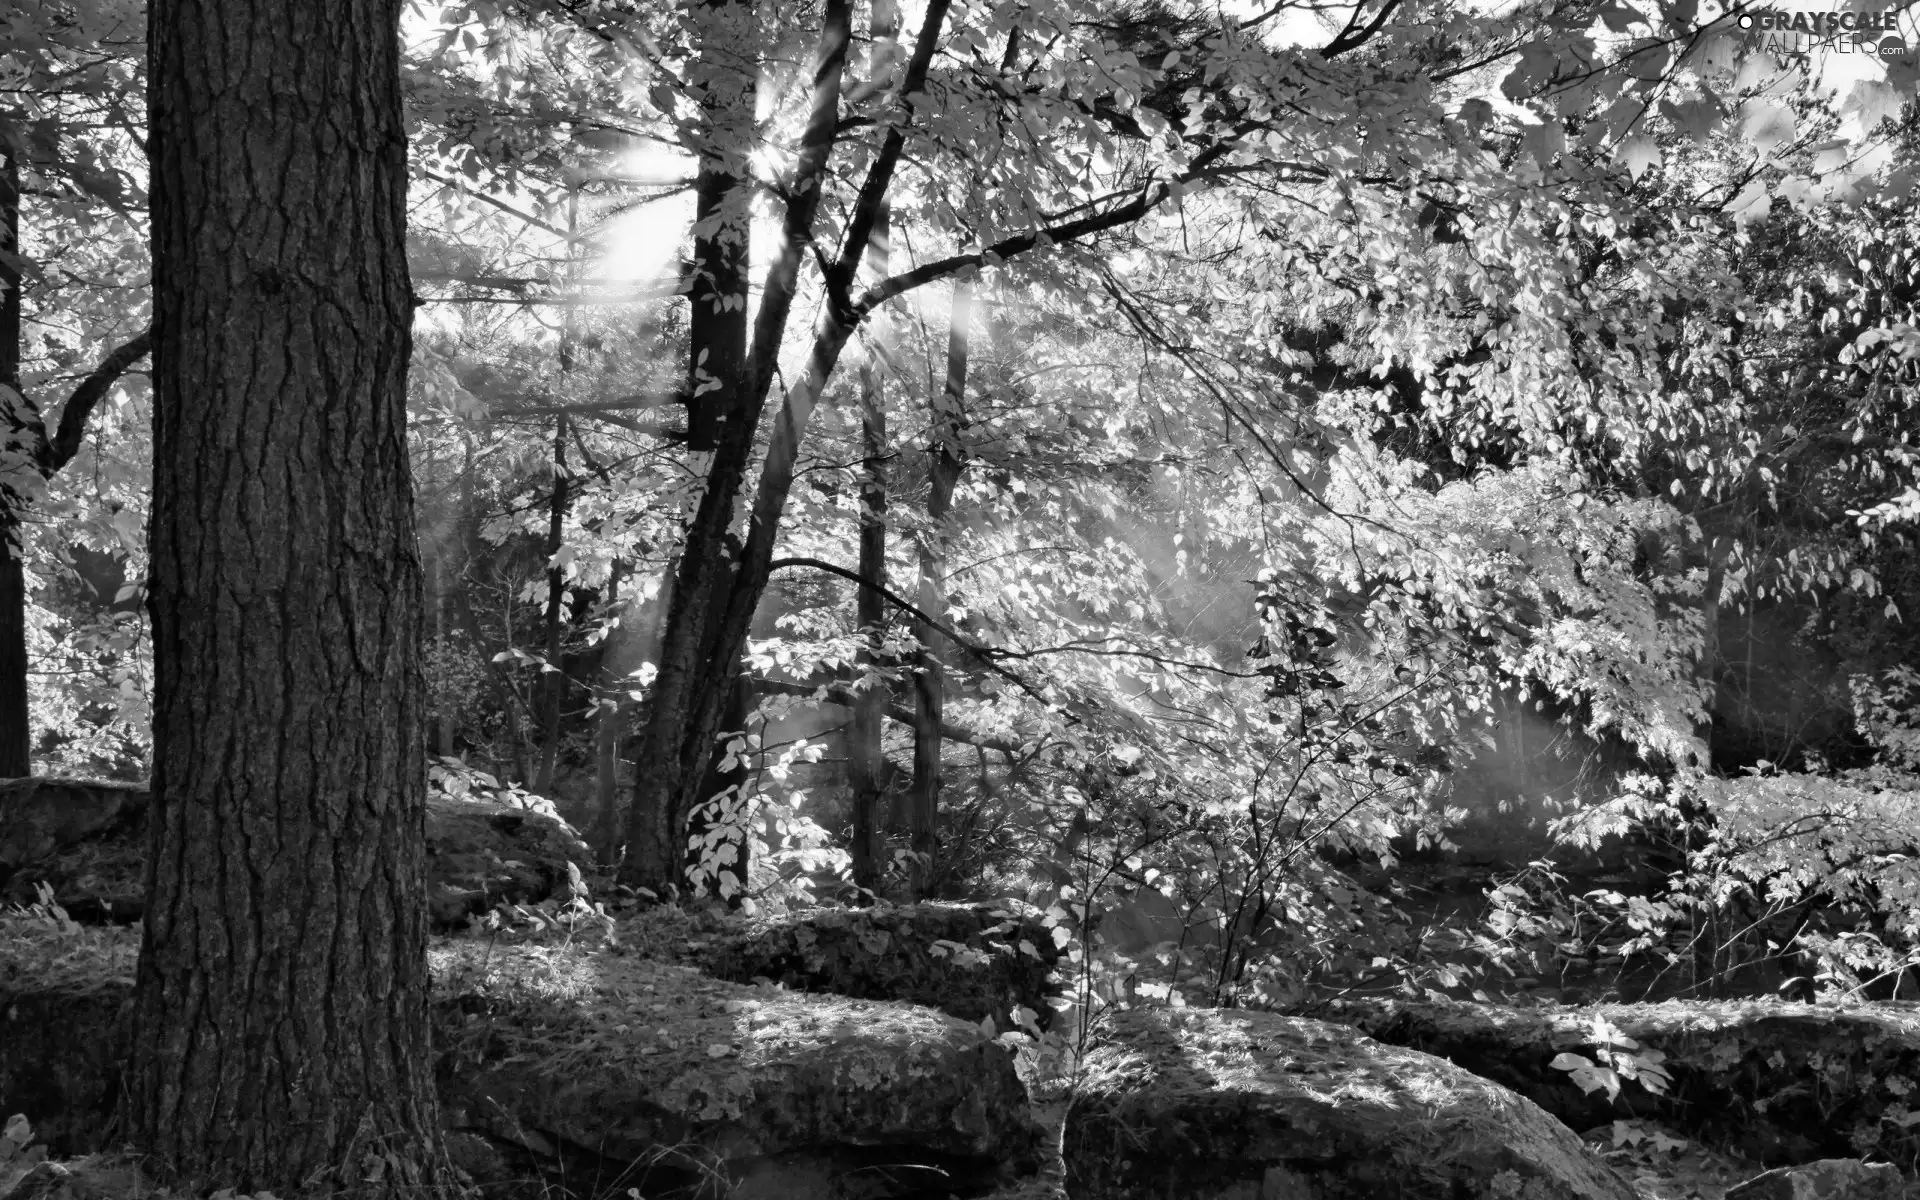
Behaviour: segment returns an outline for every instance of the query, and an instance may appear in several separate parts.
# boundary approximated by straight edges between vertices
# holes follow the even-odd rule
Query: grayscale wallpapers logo
[[[1906,56],[1909,52],[1907,41],[1897,27],[1898,9],[1868,12],[1786,12],[1763,8],[1742,13],[1737,19],[1741,30],[1764,32],[1767,37],[1767,49],[1779,53],[1803,53],[1817,46],[1831,51],[1874,55],[1883,58]]]

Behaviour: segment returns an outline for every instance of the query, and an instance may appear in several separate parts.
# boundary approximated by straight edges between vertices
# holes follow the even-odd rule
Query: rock
[[[883,905],[867,909],[820,909],[786,915],[716,941],[702,957],[701,966],[717,977],[744,983],[761,977],[792,988],[866,999],[900,1000],[929,1006],[975,1023],[991,1016],[1000,1030],[1014,1028],[1009,1013],[1018,1005],[1032,1010],[1043,1029],[1053,1014],[1050,1000],[1061,992],[1053,969],[1061,952],[1039,919],[1023,917],[1002,906],[924,903],[906,906]]]
[[[96,1150],[101,1118],[117,1094],[120,1068],[127,1049],[122,1029],[127,1018],[139,944],[139,931],[118,928],[78,929],[22,918],[0,918],[0,1122],[20,1113],[29,1117],[35,1139],[61,1158]]]
[[[1577,1130],[1623,1118],[1644,1118],[1769,1167],[1876,1152],[1898,1162],[1920,1158],[1920,1127],[1910,1114],[1920,1110],[1920,1014],[1913,1005],[1873,1004],[1845,1007],[1752,1001],[1670,1003],[1517,1009],[1487,1004],[1406,1002],[1347,1004],[1332,1013],[1380,1040],[1432,1053],[1517,1091]],[[1664,1098],[1627,1082],[1614,1105],[1601,1093],[1586,1095],[1550,1062],[1562,1050],[1582,1054],[1594,1019],[1603,1018],[1642,1046],[1662,1051],[1673,1084]]]
[[[146,1200],[158,1193],[151,1183],[143,1178],[135,1165],[126,1160],[93,1157],[70,1162],[43,1162],[36,1166],[9,1189],[0,1193],[0,1200]]]
[[[37,900],[35,882],[51,883],[57,901],[79,920],[137,921],[143,908],[144,814],[151,797],[144,785],[74,779],[33,777],[0,780],[0,902],[26,906]]]
[[[1827,1159],[1800,1166],[1776,1168],[1729,1189],[1724,1200],[1905,1200],[1908,1194],[1906,1182],[1897,1167],[1890,1164],[1868,1164],[1856,1159]]]
[[[1070,1194],[1078,1200],[1565,1200],[1635,1200],[1629,1183],[1589,1154],[1574,1134],[1527,1100],[1437,1058],[1373,1041],[1341,1025],[1264,1013],[1158,1008],[1119,1012],[1097,1038],[1062,1138]]]
[[[581,1154],[629,1170],[643,1162],[658,1186],[714,1170],[727,1175],[738,1197],[837,1197],[848,1179],[863,1178],[861,1196],[911,1195],[938,1180],[955,1190],[985,1190],[1036,1170],[1041,1140],[1010,1052],[967,1022],[924,1007],[739,986],[681,966],[602,954],[570,975],[537,950],[502,950],[464,941],[436,949],[436,970],[447,998],[436,1009],[443,1111],[451,1127],[471,1129],[558,1157]]]
[[[838,1200],[926,1195],[933,1180],[964,1194],[981,1194],[1035,1172],[1042,1140],[1009,1051],[970,1024],[931,1009],[735,985],[683,967],[573,944],[565,947],[459,940],[434,943],[433,1035],[443,1118],[467,1169],[491,1196],[536,1195],[541,1171],[582,1195],[637,1186],[643,1195],[724,1174],[740,1199]],[[43,1130],[42,1111],[61,1115],[61,1153],[96,1150],[108,1127],[114,1066],[126,1055],[128,979],[99,974],[92,1004],[76,1010],[41,954],[22,952],[0,933],[0,1027],[0,1112],[23,1111]],[[15,1052],[36,1045],[55,1047],[44,1062]],[[130,943],[132,931],[87,931]]]
[[[436,928],[450,928],[500,902],[535,903],[561,893],[569,884],[568,865],[592,863],[592,851],[571,827],[557,818],[505,805],[433,795],[428,798],[427,828],[429,912]]]
[[[129,923],[139,920],[144,908],[145,813],[152,795],[140,785],[38,778],[0,780],[0,902],[25,905],[36,901],[36,883],[51,886],[56,901],[77,920]],[[538,903],[566,887],[568,862],[591,862],[591,852],[571,827],[553,817],[505,805],[433,794],[428,798],[428,899],[433,925],[446,930],[499,902]]]

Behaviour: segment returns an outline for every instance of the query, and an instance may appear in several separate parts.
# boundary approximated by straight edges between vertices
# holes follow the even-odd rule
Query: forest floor
[[[612,923],[612,942],[605,927],[482,930],[432,941],[437,990],[460,987],[463,975],[518,971],[538,959],[541,989],[564,991],[596,1028],[603,1024],[609,1042],[648,1041],[640,1050],[660,1055],[684,1040],[670,1029],[678,1012],[694,1009],[693,993],[703,991],[708,978],[694,971],[708,943],[727,935],[739,921],[723,914],[658,909],[622,915]],[[1729,1187],[1759,1174],[1765,1167],[1687,1138],[1649,1121],[1619,1121],[1582,1133],[1593,1152],[1631,1181],[1642,1200],[1721,1200]],[[0,921],[0,938],[35,961],[34,976],[74,983],[87,976],[96,984],[130,982],[139,931],[129,928],[60,928],[21,918]],[[995,1196],[994,1200],[1060,1200],[1063,1180],[1057,1162],[1015,1189]],[[1041,1125],[1057,1131],[1065,1109],[1065,1096],[1042,1094],[1034,1112]],[[606,987],[603,966],[629,973],[641,967],[648,983],[643,989]],[[582,1064],[582,1053],[606,1054],[608,1046],[547,1046],[547,1050]],[[641,965],[648,961],[675,966],[677,970],[647,971]],[[687,997],[677,995],[678,981],[686,981]],[[502,953],[518,943],[520,953]]]

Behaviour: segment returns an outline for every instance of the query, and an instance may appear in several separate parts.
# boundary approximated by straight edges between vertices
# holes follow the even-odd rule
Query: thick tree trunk
[[[946,378],[941,396],[935,401],[929,448],[928,528],[920,541],[918,607],[929,616],[945,619],[945,525],[961,469],[960,436],[969,359],[973,283],[965,277],[954,285]],[[914,673],[916,707],[914,771],[906,802],[906,820],[914,862],[914,893],[923,896],[937,841],[937,810],[941,783],[942,723],[944,704],[944,668],[948,638],[926,622],[915,622],[915,634],[922,647]]]
[[[154,762],[146,909],[127,1082],[132,1140],[159,1174],[195,1188],[421,1196],[448,1187],[427,1038],[424,683],[420,664],[421,580],[404,421],[412,302],[405,260],[405,148],[398,68],[399,0],[261,6],[248,0],[155,0],[150,17],[150,146],[155,327],[155,444],[149,604],[155,645]]]
[[[0,607],[0,778],[31,775],[31,730],[28,698],[25,591],[19,514],[13,506],[25,497],[0,496]],[[16,265],[0,258],[0,368],[0,383],[20,397],[19,367],[22,353],[21,277]],[[0,246],[11,255],[19,254],[19,173],[17,160],[10,154],[0,178]]]

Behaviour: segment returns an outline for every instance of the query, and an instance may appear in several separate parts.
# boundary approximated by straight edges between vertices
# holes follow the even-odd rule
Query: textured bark
[[[973,283],[963,277],[953,289],[947,368],[942,394],[935,403],[929,449],[928,528],[919,545],[919,608],[931,617],[945,620],[945,525],[961,469],[960,436],[969,359]],[[949,649],[947,637],[930,623],[915,622],[915,635],[921,646],[914,675],[916,723],[913,777],[905,803],[905,820],[914,857],[914,892],[924,894],[929,866],[937,845],[937,810],[941,781],[942,723],[944,704],[944,662]]]
[[[419,1195],[446,1187],[427,1026],[424,683],[419,653],[422,593],[405,428],[411,298],[404,251],[405,144],[398,76],[398,0],[269,5],[243,0],[155,0],[150,16],[150,147],[155,326],[155,445],[149,605],[155,642],[153,820],[128,1093],[132,1139],[160,1174],[194,1188]]]
[[[31,774],[31,738],[28,700],[24,577],[19,545],[19,515],[14,506],[24,497],[0,496],[5,511],[0,513],[0,777],[17,777]],[[19,367],[22,350],[20,273],[16,267],[0,259],[0,347],[0,384],[20,394]],[[19,252],[19,217],[18,162],[9,154],[4,172],[0,172],[0,246],[13,255]]]

